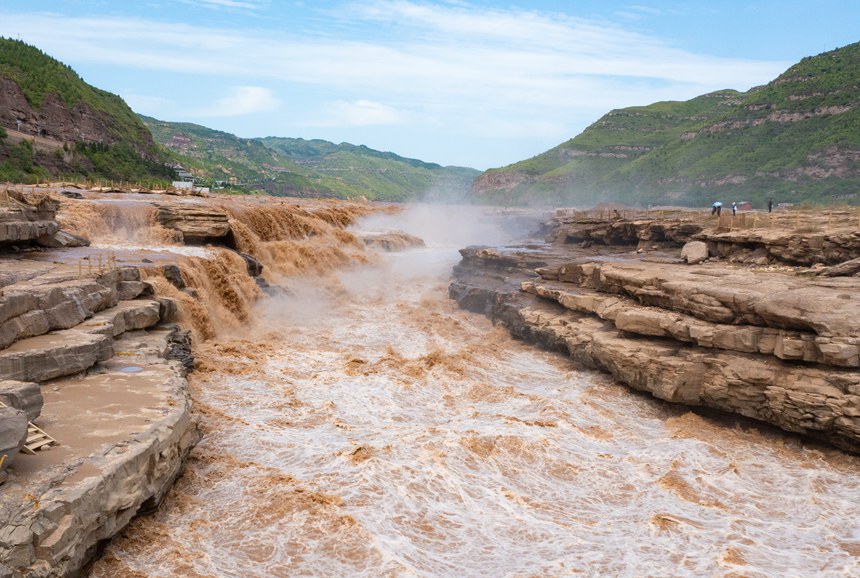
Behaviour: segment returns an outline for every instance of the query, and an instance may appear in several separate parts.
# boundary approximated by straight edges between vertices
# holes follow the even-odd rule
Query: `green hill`
[[[0,128],[0,180],[29,181],[61,176],[78,176],[121,180],[168,179],[171,171],[164,166],[166,158],[156,145],[149,131],[120,97],[93,87],[85,82],[70,68],[31,46],[17,40],[0,38]]]
[[[194,124],[168,122],[141,116],[157,142],[169,149],[180,163],[204,181],[233,182],[245,190],[261,189],[276,195],[352,198],[359,197],[391,201],[400,201],[428,198],[443,192],[450,198],[465,198],[473,179],[481,173],[475,169],[446,167],[346,143],[336,144],[327,141],[272,137],[247,139]]]
[[[642,205],[667,203],[693,205],[709,204],[712,200],[748,200],[761,205],[770,197],[778,201],[860,204],[860,43],[802,60],[770,83],[745,93],[719,91],[684,102],[665,102],[611,111],[578,136],[536,157],[484,173],[474,184],[473,193],[484,200],[578,205],[610,200]]]

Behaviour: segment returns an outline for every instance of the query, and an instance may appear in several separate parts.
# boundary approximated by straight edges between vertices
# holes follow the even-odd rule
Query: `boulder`
[[[239,254],[245,262],[249,276],[254,277],[259,277],[262,273],[263,269],[263,265],[253,256],[247,253],[239,252]]]
[[[182,276],[180,268],[174,264],[162,266],[162,272],[165,279],[178,289],[183,289],[187,286]]]
[[[85,247],[90,245],[90,241],[82,236],[59,230],[52,235],[47,235],[40,237],[36,240],[38,244],[44,247],[49,248],[76,247]]]
[[[0,381],[0,399],[5,405],[19,410],[25,412],[29,421],[35,420],[40,415],[44,403],[41,390],[38,384],[31,382],[24,382],[8,380]]]
[[[697,264],[706,260],[709,255],[707,244],[701,241],[689,241],[682,247],[681,256],[688,264]]]
[[[0,472],[3,472],[14,460],[26,442],[28,425],[27,413],[11,407],[0,407],[0,458],[4,457],[2,466],[0,466]]]
[[[232,236],[232,230],[226,212],[217,208],[198,205],[167,204],[158,206],[157,219],[161,225],[167,228],[181,231],[184,241],[196,243],[214,240],[221,241]]]

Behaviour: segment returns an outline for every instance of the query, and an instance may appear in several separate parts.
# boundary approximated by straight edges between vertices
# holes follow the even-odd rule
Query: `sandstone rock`
[[[19,410],[25,413],[29,421],[33,421],[40,415],[43,405],[43,399],[40,387],[35,383],[4,380],[0,382],[0,401],[9,406]]]
[[[854,276],[860,275],[860,258],[856,258],[842,263],[819,271],[816,274],[827,277]]]
[[[28,421],[26,412],[11,407],[0,407],[0,457],[6,456],[1,467],[0,465],[0,471],[3,471],[11,465],[16,459],[18,453],[24,445],[27,435]]]
[[[860,251],[860,233],[831,233],[823,232],[805,233],[787,229],[740,229],[726,232],[722,231],[704,230],[695,237],[709,243],[714,249],[716,254],[724,258],[733,258],[738,262],[750,262],[758,256],[752,256],[751,248],[760,248],[773,260],[798,265],[810,266],[819,261],[831,266],[856,258]]]
[[[97,362],[109,359],[113,353],[113,341],[111,337],[74,330],[63,330],[19,341],[8,348],[0,352],[0,379],[5,380],[32,381],[40,383],[58,377],[78,373],[92,366]]]
[[[66,379],[46,392],[46,411],[52,433],[62,439],[63,449],[69,456],[65,463],[55,466],[48,465],[6,482],[15,484],[15,492],[0,490],[0,558],[15,576],[75,576],[98,551],[97,546],[117,535],[135,515],[148,512],[158,505],[179,474],[190,450],[200,438],[197,421],[192,413],[186,380],[177,375],[178,363],[160,358],[166,346],[166,330],[154,330],[124,335],[118,347],[130,353],[113,366],[106,364],[106,372],[77,379]],[[80,443],[70,435],[81,431],[73,408],[87,416],[87,434],[106,442],[93,451],[86,441]],[[121,371],[129,365],[143,368],[135,377],[134,396],[126,395],[128,374]],[[113,400],[106,406],[99,393]]]
[[[715,259],[695,267],[664,262],[648,262],[631,252],[631,223],[590,224],[585,236],[579,224],[555,233],[557,243],[524,258],[511,248],[461,250],[463,259],[454,269],[456,279],[448,293],[464,308],[489,315],[515,335],[569,355],[575,362],[611,373],[619,381],[670,402],[710,407],[767,422],[789,431],[803,433],[855,452],[860,451],[860,334],[860,280],[795,275],[792,269],[759,270],[725,265]],[[790,234],[750,236],[747,231],[728,236],[710,233],[701,236],[727,259],[797,259],[805,247],[813,252],[801,258],[812,262],[825,261],[813,253],[826,248],[830,256],[854,253],[855,239]],[[624,247],[600,246],[599,242],[619,243],[615,236],[623,237]],[[587,239],[596,241],[589,250],[578,245]],[[735,241],[748,240],[752,246],[740,249]]]
[[[55,219],[55,214],[58,207],[58,203],[46,195],[28,194],[14,190],[5,190],[0,204],[0,244],[5,243],[25,242],[34,241],[40,237],[51,236],[59,231],[59,225]]]
[[[164,227],[177,230],[181,232],[185,241],[195,243],[214,240],[222,240],[232,234],[227,214],[222,210],[209,206],[202,205],[178,204],[158,205],[157,219]]]
[[[86,321],[76,326],[76,330],[105,335],[115,337],[129,331],[148,328],[153,326],[161,320],[161,305],[159,301],[153,300],[138,299],[118,302],[116,306],[99,312]]]
[[[90,241],[84,237],[63,231],[58,231],[52,235],[40,237],[36,240],[39,245],[49,248],[72,247],[84,247],[90,245]]]
[[[681,253],[681,257],[689,264],[698,264],[706,260],[709,256],[707,243],[699,241],[690,241],[683,246]]]
[[[383,233],[368,234],[362,237],[365,246],[390,252],[406,250],[411,248],[424,247],[425,243],[423,239],[413,236],[401,231],[390,231]]]

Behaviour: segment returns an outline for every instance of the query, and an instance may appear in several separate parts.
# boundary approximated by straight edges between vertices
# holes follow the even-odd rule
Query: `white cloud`
[[[258,10],[264,8],[269,2],[250,0],[179,0],[183,3],[212,9],[233,8],[252,10]]]
[[[353,102],[338,101],[330,103],[326,108],[327,117],[319,121],[308,123],[308,126],[362,126],[402,124],[406,120],[406,115],[391,107],[378,102],[367,100],[358,100]]]
[[[219,99],[210,106],[190,113],[189,116],[196,117],[224,117],[239,116],[256,113],[272,112],[280,106],[280,100],[274,96],[268,88],[254,86],[238,86],[233,88],[227,96]]]
[[[123,98],[130,107],[136,112],[148,115],[157,115],[165,111],[176,107],[172,100],[158,96],[124,93]]]
[[[423,2],[408,0],[368,0],[339,4],[287,29],[248,29],[135,18],[69,17],[41,13],[5,14],[0,8],[0,35],[18,36],[68,63],[106,64],[135,69],[182,73],[184,82],[194,83],[195,78],[219,79],[222,84],[248,84],[196,116],[223,116],[275,110],[278,100],[262,86],[275,86],[291,98],[302,94],[306,115],[293,115],[305,126],[352,126],[401,125],[431,127],[437,134],[464,135],[471,133],[507,138],[551,133],[554,125],[562,140],[574,135],[610,109],[665,100],[684,100],[722,87],[744,90],[772,79],[792,63],[715,57],[685,51],[662,39],[640,34],[617,25],[519,8],[490,8],[465,2]],[[262,0],[194,0],[212,5],[244,4],[263,6]],[[307,115],[328,115],[308,121]],[[317,103],[313,112],[307,102]]]

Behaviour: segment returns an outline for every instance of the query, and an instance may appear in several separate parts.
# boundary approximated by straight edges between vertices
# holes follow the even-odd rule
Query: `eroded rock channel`
[[[860,479],[855,415],[858,389],[856,232],[834,221],[818,234],[775,227],[723,229],[706,220],[682,216],[629,219],[559,216],[535,239],[504,243],[538,227],[522,214],[284,199],[171,198],[155,195],[82,192],[80,200],[35,191],[17,198],[6,221],[29,221],[4,243],[0,304],[0,399],[12,408],[1,423],[19,434],[30,420],[60,443],[30,456],[7,449],[0,488],[0,576],[278,576],[305,575],[397,576],[530,575],[851,575],[860,570],[858,531]],[[563,353],[546,352],[510,337],[509,332]]]

